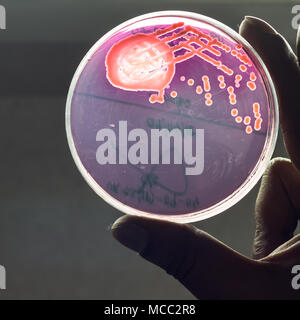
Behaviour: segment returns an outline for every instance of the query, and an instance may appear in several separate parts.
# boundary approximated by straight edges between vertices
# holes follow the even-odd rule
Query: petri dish
[[[69,146],[75,162],[83,177],[95,192],[108,203],[124,213],[181,223],[199,221],[223,212],[242,199],[259,180],[273,152],[276,141],[278,128],[278,105],[273,83],[267,69],[259,56],[247,41],[229,27],[211,18],[195,13],[180,11],[163,11],[142,15],[125,22],[110,31],[97,41],[84,57],[76,71],[69,89],[66,106],[66,129]]]

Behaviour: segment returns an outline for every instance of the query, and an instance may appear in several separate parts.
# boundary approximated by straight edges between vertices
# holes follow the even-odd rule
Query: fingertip
[[[266,66],[270,74],[275,85],[279,104],[279,114],[280,122],[285,141],[286,148],[292,160],[299,170],[300,167],[299,147],[299,138],[300,134],[298,121],[299,117],[299,110],[298,103],[300,94],[299,93],[300,74],[299,69],[299,62],[291,47],[285,38],[264,20],[254,17],[247,16],[242,22],[240,28],[240,34],[250,43],[261,58]],[[298,53],[300,46],[299,41],[300,41],[298,32],[297,45]]]
[[[126,247],[130,249],[139,253],[147,246],[149,238],[148,235],[147,230],[140,225],[137,220],[130,216],[126,215],[117,219],[111,227],[111,231],[114,238]]]
[[[179,224],[167,221],[144,217],[129,215],[124,215],[116,220],[111,227],[112,234],[115,239],[128,248],[140,253],[147,247],[152,245],[159,246],[162,241],[166,246],[166,240],[170,240],[170,242],[176,241],[180,239],[180,235],[188,233],[195,229],[191,225]]]
[[[128,223],[128,219],[130,223],[130,220],[131,216],[127,215],[124,215],[120,217],[112,224],[111,229],[113,231],[121,225],[123,225],[127,223]]]
[[[116,220],[112,227],[112,231],[115,238],[128,248],[138,252],[141,257],[160,267],[179,281],[198,298],[204,298],[229,297],[233,294],[231,292],[232,285],[235,289],[234,291],[238,296],[240,290],[242,296],[246,295],[243,288],[248,286],[248,275],[245,280],[247,284],[241,284],[239,279],[236,275],[242,273],[248,274],[249,268],[252,264],[250,260],[242,256],[211,236],[189,224],[178,224],[166,221],[127,215]],[[227,277],[224,278],[222,272],[226,272]]]
[[[282,157],[276,157],[271,159],[265,171],[263,176],[269,175],[272,174],[272,175],[277,172],[282,170],[282,167],[290,166],[292,164],[290,159]]]
[[[298,27],[296,38],[296,52],[298,60],[298,64],[299,64],[300,56],[300,24]]]
[[[267,66],[270,72],[275,75],[276,81],[279,80],[276,72],[282,77],[282,69],[286,68],[286,66],[281,66],[283,62],[294,66],[294,59],[291,59],[293,55],[292,50],[288,43],[270,24],[263,20],[259,18],[250,16],[246,16],[242,22],[239,29],[239,33],[251,44],[261,57]]]
[[[252,16],[245,16],[239,28],[239,32],[242,34],[254,33],[255,36],[257,36],[257,32],[258,30],[262,33],[273,34],[277,34],[277,31],[268,23],[262,19]]]

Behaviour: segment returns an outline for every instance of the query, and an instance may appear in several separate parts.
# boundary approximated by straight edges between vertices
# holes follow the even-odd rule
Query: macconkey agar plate
[[[83,176],[96,193],[111,205],[125,213],[167,220],[180,223],[198,221],[220,213],[232,206],[248,193],[260,178],[273,152],[278,130],[278,116],[276,95],[272,81],[263,62],[251,46],[237,33],[220,22],[199,14],[180,11],[163,11],[140,16],[123,23],[106,34],[91,48],[80,64],[73,78],[68,94],[66,110],[66,128],[69,145],[76,164]]]

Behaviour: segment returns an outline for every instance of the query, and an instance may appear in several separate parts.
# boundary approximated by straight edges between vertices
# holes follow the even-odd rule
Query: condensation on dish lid
[[[68,95],[66,111],[66,125],[68,140],[74,160],[84,178],[97,194],[114,207],[126,213],[183,223],[201,220],[217,214],[229,208],[247,194],[260,178],[273,152],[278,130],[278,116],[276,94],[269,74],[261,59],[253,49],[239,34],[216,20],[194,13],[178,11],[165,11],[143,15],[125,22],[104,35],[90,50],[80,64],[73,78]]]

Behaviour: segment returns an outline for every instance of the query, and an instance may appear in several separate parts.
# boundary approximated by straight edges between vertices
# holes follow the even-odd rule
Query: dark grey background
[[[288,1],[211,1],[189,0],[104,1],[32,0],[10,0],[1,2],[7,9],[7,31],[0,30],[0,135],[1,139],[0,180],[0,264],[5,266],[7,271],[7,290],[0,292],[0,299],[59,299],[63,298],[76,299],[184,299],[193,297],[183,287],[158,268],[142,260],[135,254],[114,241],[108,228],[120,214],[101,200],[87,185],[75,167],[67,145],[64,126],[64,110],[67,90],[76,67],[92,44],[109,29],[134,16],[153,11],[169,9],[180,9],[197,12],[217,19],[237,30],[239,24],[245,15],[255,15],[268,21],[285,36],[293,47],[296,33],[291,26],[291,7],[296,3]],[[195,224],[247,256],[251,255],[251,246],[254,230],[253,208],[258,185],[243,200],[225,213]],[[285,156],[281,136],[274,155]]]

